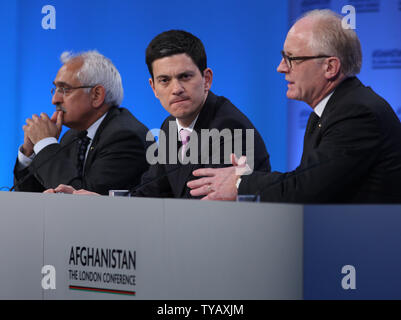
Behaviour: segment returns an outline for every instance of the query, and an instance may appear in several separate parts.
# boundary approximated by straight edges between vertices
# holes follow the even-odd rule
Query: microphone
[[[44,164],[48,163],[50,160],[54,159],[56,155],[57,155],[62,151],[69,147],[75,142],[80,139],[82,139],[87,135],[87,131],[85,129],[84,131],[80,131],[76,137],[68,143],[67,144],[63,146],[58,150],[51,156],[40,164],[36,169],[32,171],[28,174],[21,180],[17,182],[10,188],[9,192],[11,192],[20,186],[37,172],[37,170],[41,168]]]

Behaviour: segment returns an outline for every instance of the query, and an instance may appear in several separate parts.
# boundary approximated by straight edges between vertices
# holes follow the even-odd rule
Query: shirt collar
[[[87,130],[87,135],[92,141],[96,133],[98,128],[103,120],[106,116],[108,112],[106,112],[106,113],[90,126]]]
[[[188,127],[185,127],[181,126],[178,120],[179,119],[176,119],[177,129],[178,129],[177,133],[178,133],[179,140],[181,140],[180,137],[179,132],[183,129],[184,129],[188,130],[191,134],[194,129],[194,127],[199,116],[199,113],[196,117]]]
[[[334,92],[333,90],[331,93],[327,95],[324,99],[322,99],[314,109],[314,112],[320,117],[321,117],[328,102],[328,101],[333,94]]]

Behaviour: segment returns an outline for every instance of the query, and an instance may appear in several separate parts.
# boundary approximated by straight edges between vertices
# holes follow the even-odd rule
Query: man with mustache
[[[158,162],[151,165],[149,169],[142,178],[141,186],[137,189],[132,190],[132,195],[146,197],[193,198],[185,184],[193,178],[192,171],[206,166],[223,167],[230,165],[230,152],[226,154],[225,147],[233,148],[237,141],[240,148],[239,153],[244,154],[250,152],[254,157],[253,161],[255,170],[266,172],[270,171],[269,156],[261,136],[247,117],[232,104],[228,99],[216,95],[210,91],[213,77],[213,72],[207,65],[206,53],[202,42],[192,34],[181,30],[170,30],[157,35],[149,44],[146,51],[146,61],[151,77],[149,81],[150,85],[161,104],[171,115],[161,125],[161,131],[165,136],[165,140],[159,137]],[[225,132],[228,139],[221,138],[213,139],[202,137],[202,130],[211,131]],[[76,191],[69,186],[61,186],[47,192],[59,192],[88,194],[85,190]],[[251,134],[251,139],[246,140],[247,128]],[[197,157],[191,157],[195,151],[199,151]],[[253,146],[249,144],[249,140],[254,140]],[[188,161],[183,160],[190,154]],[[216,152],[216,146],[221,148]]]
[[[148,129],[141,123],[126,109],[119,107],[123,97],[123,88],[120,74],[111,61],[96,51],[90,51],[76,55],[65,52],[61,57],[63,64],[57,74],[52,91],[52,102],[56,107],[56,111],[50,119],[44,112],[40,116],[34,115],[24,124],[24,144],[20,147],[14,171],[16,191],[41,192],[50,188],[54,188],[60,184],[69,184],[78,189],[83,188],[102,194],[107,194],[110,189],[124,189],[131,188],[139,183],[142,173],[148,169],[145,153],[149,144],[145,139]],[[70,128],[57,143],[63,125]]]
[[[239,163],[234,158],[232,167],[220,169],[198,169],[193,174],[203,178],[188,183],[192,195],[201,196],[209,200],[235,200],[238,194],[260,195],[261,201],[299,203],[401,203],[401,125],[397,116],[389,104],[369,87],[365,87],[356,76],[360,71],[362,63],[362,56],[360,42],[354,30],[342,28],[342,17],[329,10],[316,10],[308,13],[295,23],[288,33],[282,53],[282,59],[276,71],[284,74],[288,83],[287,98],[305,101],[313,109],[306,128],[302,158],[299,166],[292,172],[255,173],[249,176],[241,176],[241,170],[246,168],[246,162]]]

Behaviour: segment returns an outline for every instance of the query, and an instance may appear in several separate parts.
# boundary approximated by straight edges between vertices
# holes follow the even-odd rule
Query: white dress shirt
[[[178,141],[181,141],[180,131],[183,129],[187,130],[191,133],[192,133],[197,120],[199,116],[199,113],[196,117],[188,127],[185,127],[181,126],[178,120],[179,119],[176,119],[177,129],[178,129],[177,131],[178,137]]]
[[[320,119],[328,102],[331,97],[334,93],[334,91],[333,91],[329,94],[318,103],[318,104],[313,110],[319,117]],[[241,177],[239,177],[236,183],[236,185],[237,191],[239,187],[241,182]]]

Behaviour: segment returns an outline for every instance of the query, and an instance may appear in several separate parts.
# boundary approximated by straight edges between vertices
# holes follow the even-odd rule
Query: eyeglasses
[[[70,94],[73,90],[77,89],[86,88],[93,88],[96,86],[80,86],[78,87],[53,87],[51,90],[52,97],[53,96],[57,93],[63,94],[63,96]]]
[[[290,70],[291,68],[292,70],[292,61],[302,61],[314,59],[323,58],[327,58],[332,57],[327,55],[311,56],[302,56],[294,57],[286,55],[284,51],[281,51],[282,58],[283,58]]]

